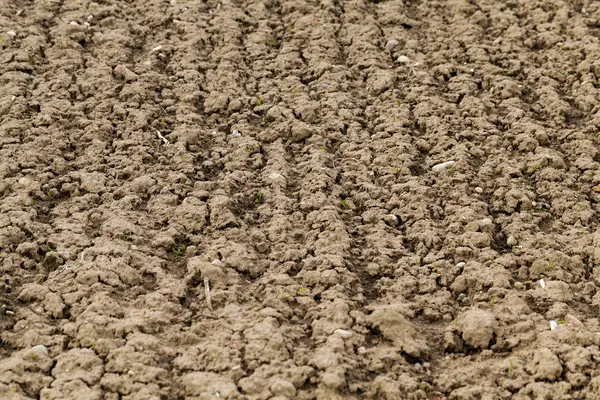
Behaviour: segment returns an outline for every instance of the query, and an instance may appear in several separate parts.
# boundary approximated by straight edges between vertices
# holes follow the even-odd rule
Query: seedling
[[[167,124],[166,123],[164,118],[160,118],[159,123],[161,126],[161,127],[165,128]]]
[[[419,389],[424,392],[426,393],[430,390],[429,389],[428,385],[424,384],[425,383],[420,383],[419,385]]]
[[[347,199],[340,199],[340,205],[342,209],[349,209],[350,207],[350,205]]]
[[[297,294],[300,296],[305,296],[307,293],[307,289],[303,287],[300,287],[298,290]]]
[[[264,203],[264,196],[262,192],[263,191],[259,191],[255,199],[255,203],[257,204],[261,204]]]
[[[260,97],[258,97],[256,103],[259,107],[260,106],[262,105],[262,101]]]
[[[557,323],[557,324],[561,325],[565,323],[564,319],[561,319],[556,321]]]
[[[186,249],[186,245],[181,245],[173,249],[172,250],[173,255],[178,259],[180,259],[185,253]]]
[[[78,190],[75,190],[71,195],[71,197],[76,197],[80,196],[80,194]]]
[[[511,359],[509,359],[509,367],[507,373],[507,375],[512,375],[513,369],[513,363]]]
[[[398,171],[399,170],[395,167],[394,168],[393,166],[392,171],[395,175]]]
[[[536,165],[530,168],[528,172],[529,174],[533,174],[534,173],[538,170],[540,169],[540,165],[538,164],[536,164]]]
[[[269,39],[264,41],[264,44],[269,47],[276,47],[277,43],[277,40],[273,39]]]

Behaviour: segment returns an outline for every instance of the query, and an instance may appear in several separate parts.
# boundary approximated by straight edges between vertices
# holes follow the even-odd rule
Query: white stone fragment
[[[7,31],[6,33],[10,38],[11,36],[11,38],[16,36],[18,34],[15,31],[11,30],[9,31]]]
[[[558,326],[558,324],[555,320],[551,320],[550,323],[550,328],[551,330],[555,330]]]
[[[388,40],[385,46],[387,50],[393,50],[399,43],[397,40],[393,39],[389,40]]]
[[[433,171],[440,171],[455,164],[455,161],[451,160],[448,161],[434,165],[432,168]]]
[[[400,55],[397,60],[397,62],[402,63],[408,63],[410,62],[410,58],[404,55]]]
[[[48,355],[48,350],[46,346],[42,345],[37,345],[31,348],[32,353],[33,352],[40,353],[47,355]]]
[[[539,284],[542,289],[545,289],[546,285],[545,281],[543,280],[545,279],[540,279]]]
[[[336,329],[334,332],[334,334],[343,339],[348,339],[353,336],[353,333],[351,331],[340,329]]]

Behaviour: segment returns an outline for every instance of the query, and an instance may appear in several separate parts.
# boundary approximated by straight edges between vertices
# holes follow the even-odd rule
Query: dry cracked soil
[[[0,0],[0,398],[9,400],[408,399],[488,400],[503,399],[600,399],[600,212],[599,80],[600,74],[600,3],[589,0],[166,0]]]

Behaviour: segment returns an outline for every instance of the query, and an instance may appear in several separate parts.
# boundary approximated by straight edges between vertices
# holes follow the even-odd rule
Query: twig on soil
[[[158,129],[156,129],[157,135],[159,138],[159,139],[163,140],[164,144],[165,145],[169,145],[170,143],[167,138],[164,137]]]
[[[205,277],[204,279],[205,291],[206,300],[208,308],[212,311],[212,306],[210,290],[209,282],[209,278]]]

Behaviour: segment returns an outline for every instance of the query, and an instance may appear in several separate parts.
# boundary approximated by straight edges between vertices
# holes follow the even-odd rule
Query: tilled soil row
[[[0,397],[4,399],[509,399],[599,399],[600,321],[600,234],[597,230],[600,175],[598,83],[600,72],[600,3],[591,1],[531,0],[492,1],[240,0],[0,1],[0,264]]]

